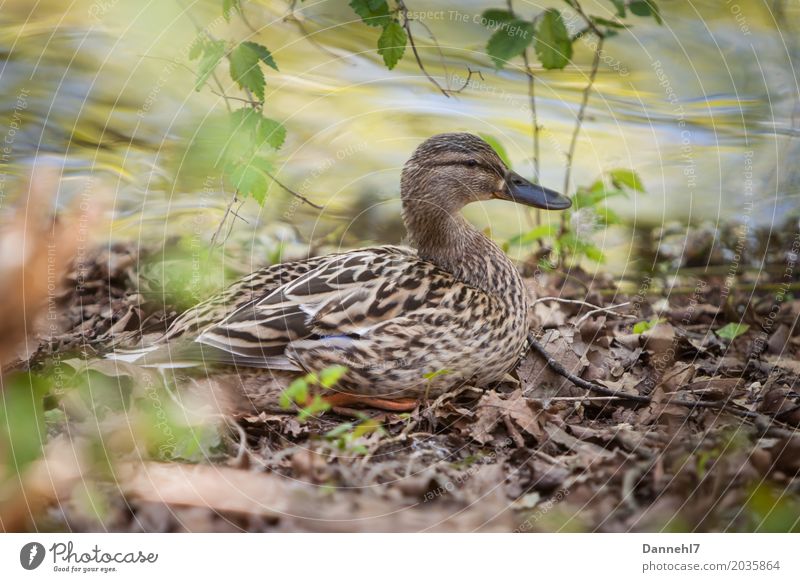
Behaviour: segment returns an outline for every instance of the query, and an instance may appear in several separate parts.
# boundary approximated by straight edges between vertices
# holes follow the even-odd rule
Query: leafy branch
[[[222,98],[228,113],[227,141],[218,156],[224,181],[235,190],[223,218],[212,238],[212,246],[215,244],[229,216],[238,216],[232,207],[250,196],[263,207],[270,184],[274,183],[295,198],[317,209],[322,208],[277,179],[270,163],[265,156],[280,149],[286,140],[286,129],[280,122],[264,115],[265,90],[267,83],[265,69],[278,70],[278,66],[268,47],[250,40],[228,41],[218,39],[198,23],[190,11],[185,12],[197,31],[197,36],[189,49],[188,59],[198,63],[195,75],[195,90],[199,91],[213,82],[212,93]],[[222,0],[222,14],[228,23],[235,14],[255,33],[254,28],[245,15],[241,0]],[[246,96],[241,97],[228,94],[217,72],[225,64],[231,79]]]
[[[567,19],[558,8],[548,8],[529,19],[522,18],[514,9],[513,0],[507,0],[507,9],[488,9],[482,13],[482,22],[494,31],[486,44],[486,51],[498,71],[516,57],[521,57],[527,79],[531,116],[534,181],[540,180],[540,138],[542,128],[536,106],[535,75],[530,52],[530,48],[544,70],[562,70],[572,62],[575,42],[590,35],[597,39],[593,47],[593,57],[587,83],[582,92],[581,100],[565,158],[564,194],[569,196],[574,158],[579,137],[582,130],[591,93],[594,88],[606,39],[629,26],[620,20],[631,14],[637,16],[652,16],[661,24],[661,16],[654,0],[610,0],[615,10],[615,18],[606,18],[587,14],[579,0],[564,0],[574,17]],[[583,204],[584,209],[590,207],[599,213],[597,223],[605,226],[614,221],[613,214],[605,204],[606,196],[587,198],[587,192],[624,192],[620,189],[608,190],[602,180],[587,188],[579,188],[575,195],[576,201],[572,211],[563,214],[560,229],[553,229],[549,224],[542,225],[538,211],[535,229],[509,242],[524,243],[549,241],[550,248],[562,262],[569,255],[586,257],[601,262],[604,258],[601,251],[577,232],[570,232],[567,227],[567,219],[579,210],[577,199],[584,201],[591,198],[592,204]],[[573,22],[576,18],[584,25],[577,33],[571,34],[566,22]],[[612,174],[630,173],[639,184],[638,176],[628,170],[615,170]],[[593,224],[587,231],[596,230]]]
[[[428,71],[420,54],[412,28],[412,22],[417,22],[427,30],[440,53],[441,51],[435,38],[424,22],[413,18],[404,0],[395,0],[392,7],[386,0],[350,0],[349,5],[366,25],[383,29],[377,41],[377,51],[383,58],[384,62],[388,69],[392,70],[403,57],[407,46],[409,46],[419,69],[435,88],[446,97],[462,92],[468,86],[470,77],[477,72],[468,69],[468,78],[462,87],[455,89],[445,87]]]

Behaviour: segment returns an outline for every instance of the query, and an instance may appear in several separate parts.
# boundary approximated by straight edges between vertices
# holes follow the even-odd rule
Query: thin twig
[[[453,94],[457,94],[462,92],[468,87],[470,82],[473,75],[477,75],[483,82],[484,78],[481,71],[477,70],[473,70],[468,66],[467,68],[468,74],[464,82],[460,88],[456,89],[449,90],[449,93]]]
[[[586,14],[581,5],[579,0],[568,0],[569,4],[575,9],[578,14],[586,23],[588,28],[597,36],[602,40],[605,36],[597,27],[592,19]]]
[[[538,183],[540,175],[540,127],[538,123],[538,119],[535,95],[535,77],[529,61],[527,48],[522,54],[528,80],[528,95],[530,104],[531,116],[531,121],[533,136],[533,152],[534,180]],[[537,208],[537,222],[539,222],[540,214]]]
[[[580,327],[583,322],[590,317],[598,313],[610,313],[624,318],[635,319],[637,318],[635,316],[627,314],[617,314],[614,310],[630,305],[632,302],[627,302],[607,307],[602,307],[591,310],[585,314],[574,323],[574,327]]]
[[[297,0],[292,0],[289,7],[289,13],[282,18],[284,22],[289,21],[294,22],[301,34],[314,46],[322,52],[332,57],[338,61],[341,57],[317,41],[308,31],[303,22],[295,16]]]
[[[543,302],[557,302],[567,304],[571,304],[585,306],[590,307],[594,309],[603,309],[602,307],[585,301],[580,300],[566,299],[564,298],[547,296],[547,297],[538,298],[531,304],[532,306]]]
[[[546,349],[532,334],[528,334],[528,341],[531,347],[544,358],[548,367],[577,386],[584,389],[606,396],[612,396],[631,401],[647,404],[651,403],[651,397],[626,393],[608,388],[585,380],[567,371]]]
[[[235,190],[232,198],[226,208],[224,215],[210,241],[210,246],[213,248],[216,244],[217,239],[222,229],[225,224],[234,204],[238,201],[238,190]]]
[[[584,90],[581,103],[572,136],[566,159],[566,168],[563,193],[569,196],[569,192],[574,154],[576,149],[578,137],[583,124],[587,108],[589,97],[594,85],[599,68],[600,61],[600,57],[604,41],[604,37],[600,35],[594,54],[591,72],[590,71],[589,80]]]
[[[440,62],[442,66],[445,79],[449,79],[449,75],[446,60],[442,49],[431,29],[422,19],[416,19],[416,22],[420,24],[427,32],[439,55]],[[450,90],[450,84],[448,80],[447,87],[448,92],[452,93],[457,91]]]
[[[232,96],[210,89],[211,93],[221,97],[226,100],[233,100],[243,102],[255,106],[259,107],[263,106],[263,101],[256,100]]]
[[[540,175],[540,127],[538,123],[538,119],[535,95],[535,77],[531,66],[527,47],[522,54],[526,74],[528,82],[528,94],[530,105],[533,142],[533,152],[534,180],[538,183]],[[508,0],[507,4],[509,12],[516,16],[513,5],[513,0]],[[537,225],[541,220],[541,213],[537,208],[536,215],[536,219]],[[534,28],[538,15],[532,19],[532,24]]]
[[[262,167],[262,171],[275,183],[289,194],[316,209],[321,210],[323,209],[323,206],[317,204],[312,202],[307,198],[284,184],[276,178],[273,174],[266,170],[265,171]]]
[[[585,396],[567,397],[555,397],[544,399],[541,401],[553,402],[557,401],[574,402],[607,402],[625,400],[625,398],[618,396],[591,396],[583,395]]]
[[[420,56],[412,33],[410,24],[411,20],[408,13],[408,10],[403,0],[398,0],[397,5],[403,17],[403,28],[405,29],[408,39],[409,45],[411,46],[414,56],[419,68],[432,84],[446,97],[450,97],[448,90],[441,86],[437,80],[433,77],[430,74],[425,67],[423,62]]]
[[[579,387],[604,396],[614,397],[643,404],[652,404],[652,397],[626,393],[611,389],[585,380],[566,370],[546,349],[533,335],[529,333],[528,338],[529,345],[544,359],[547,366],[556,373]],[[679,398],[663,403],[667,405],[677,405],[692,409],[705,408],[731,412],[737,416],[754,419],[769,419],[765,415],[735,407],[727,406],[728,402],[686,401]]]

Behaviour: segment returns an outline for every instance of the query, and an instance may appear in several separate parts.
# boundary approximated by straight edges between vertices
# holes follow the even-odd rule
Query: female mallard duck
[[[472,227],[459,213],[466,204],[480,200],[503,199],[543,209],[568,209],[571,200],[530,182],[508,169],[488,143],[469,133],[450,133],[434,136],[419,146],[402,170],[401,193],[403,216],[412,248],[389,246],[368,248],[271,266],[257,271],[179,317],[158,343],[162,363],[167,355],[173,366],[195,365],[200,361],[299,372],[317,372],[335,364],[347,366],[338,392],[325,397],[334,405],[361,403],[394,410],[410,410],[423,395],[436,396],[464,382],[485,385],[499,380],[517,363],[527,335],[527,303],[523,281],[513,264],[496,244]]]

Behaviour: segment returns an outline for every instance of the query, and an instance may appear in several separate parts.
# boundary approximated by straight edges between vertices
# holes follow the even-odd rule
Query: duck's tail
[[[228,365],[297,372],[303,371],[300,367],[285,356],[258,356],[238,354],[212,346],[195,341],[177,341],[137,349],[125,350],[117,350],[106,355],[107,359],[131,363],[144,367],[167,369],[189,368],[203,366]]]

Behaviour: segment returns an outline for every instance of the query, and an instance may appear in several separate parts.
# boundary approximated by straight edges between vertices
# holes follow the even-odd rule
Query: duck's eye
[[[478,166],[478,164],[477,160],[471,159],[467,161],[466,164],[468,167],[473,168]]]

